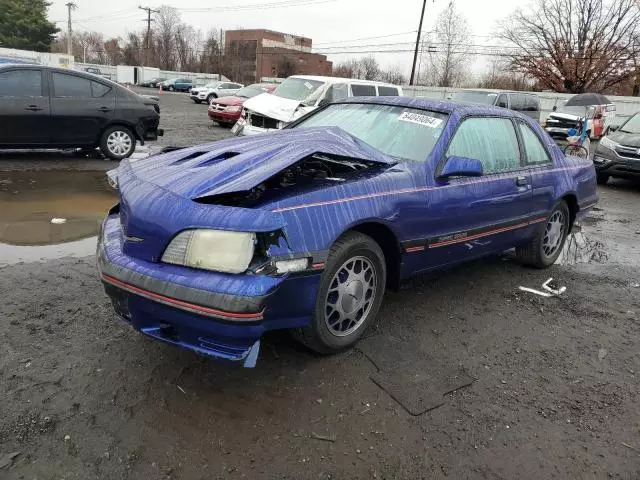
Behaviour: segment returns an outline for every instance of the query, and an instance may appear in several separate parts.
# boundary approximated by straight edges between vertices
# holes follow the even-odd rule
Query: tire
[[[210,104],[213,99],[217,98],[217,95],[213,94],[211,94],[206,97],[207,104]]]
[[[336,241],[330,251],[325,270],[322,274],[312,321],[310,325],[293,331],[294,338],[315,352],[326,355],[340,352],[353,346],[362,336],[376,316],[383,299],[386,283],[386,265],[384,255],[380,247],[371,237],[355,232],[348,232]]]
[[[169,86],[168,90],[171,92],[173,92],[175,90],[173,86]]]
[[[562,200],[554,206],[546,220],[537,226],[537,230],[534,237],[528,245],[522,246],[516,248],[516,256],[523,264],[537,268],[546,268],[554,264],[563,249],[570,227],[570,211],[566,202]],[[556,223],[559,219],[560,225],[555,228],[561,228],[560,232],[551,230],[553,227],[552,222]],[[554,243],[552,251],[548,242]],[[551,236],[559,235],[555,240]]]
[[[201,104],[201,100],[199,100],[193,99],[194,103],[199,104]]]
[[[599,185],[603,185],[607,183],[610,177],[610,175],[606,174],[598,173],[596,174],[597,180],[597,184]]]
[[[136,139],[133,133],[126,127],[118,125],[108,128],[103,134],[100,141],[100,151],[107,157],[114,160],[121,160],[130,156],[135,149],[136,143]]]

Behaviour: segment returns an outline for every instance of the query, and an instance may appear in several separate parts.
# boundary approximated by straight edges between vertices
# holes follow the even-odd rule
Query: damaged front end
[[[314,250],[301,237],[289,237],[288,215],[273,208],[273,204],[304,197],[311,192],[329,192],[333,196],[339,196],[341,186],[376,173],[395,162],[341,131],[309,129],[285,135],[282,142],[274,142],[275,134],[267,139],[221,142],[209,146],[180,149],[135,162],[123,161],[117,171],[108,172],[109,183],[120,192],[120,205],[105,219],[98,249],[98,264],[105,288],[120,316],[145,335],[219,359],[241,362],[246,366],[254,366],[261,335],[267,330],[300,327],[309,323],[314,307],[320,273],[325,265],[327,250]]]

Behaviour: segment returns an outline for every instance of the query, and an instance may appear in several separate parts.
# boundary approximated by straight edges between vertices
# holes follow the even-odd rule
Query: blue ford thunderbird
[[[505,109],[396,97],[357,98],[324,106],[280,131],[175,150],[143,160],[125,160],[109,176],[121,199],[103,222],[98,249],[99,275],[118,315],[145,335],[219,359],[241,362],[246,367],[255,366],[262,334],[272,329],[291,329],[298,340],[323,355],[352,347],[375,319],[387,288],[393,289],[410,276],[514,248],[521,263],[542,269],[555,262],[572,227],[596,202],[596,175],[591,160],[564,156],[543,129],[527,117]]]

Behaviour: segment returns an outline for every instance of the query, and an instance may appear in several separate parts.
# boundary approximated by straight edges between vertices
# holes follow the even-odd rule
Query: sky
[[[184,22],[206,32],[212,29],[264,28],[312,38],[314,50],[327,54],[330,60],[338,62],[351,57],[359,57],[364,54],[351,52],[372,51],[383,67],[398,65],[406,75],[410,71],[421,8],[423,0],[202,0],[190,2],[174,0],[110,0],[104,3],[92,0],[74,0],[77,6],[72,15],[74,30],[93,30],[102,32],[106,36],[123,36],[132,31],[139,31],[146,26],[146,14],[138,6],[156,8],[164,4],[178,8]],[[495,45],[496,22],[509,15],[516,7],[525,7],[530,0],[453,0],[457,9],[466,16],[472,32],[471,43],[475,45]],[[437,15],[449,4],[448,0],[427,0],[423,32],[433,30]],[[67,0],[50,0],[49,16],[62,30],[67,28]],[[476,54],[471,70],[478,74],[487,69],[490,57]],[[378,53],[378,50],[403,50],[390,53]]]

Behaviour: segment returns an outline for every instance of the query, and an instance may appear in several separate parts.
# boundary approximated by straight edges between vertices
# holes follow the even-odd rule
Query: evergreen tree
[[[44,0],[0,0],[0,47],[48,52],[55,35],[59,30],[54,23],[47,21],[47,7],[51,4]]]

